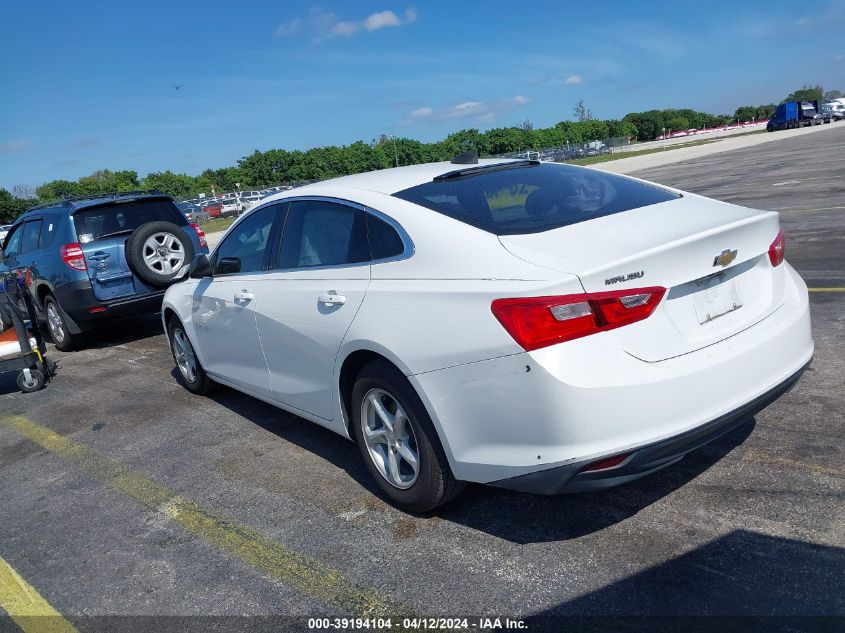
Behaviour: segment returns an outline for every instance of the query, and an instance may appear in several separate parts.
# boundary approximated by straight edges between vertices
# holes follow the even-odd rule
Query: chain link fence
[[[497,155],[496,158],[514,158],[561,162],[574,159],[613,153],[624,150],[633,145],[632,139],[628,137],[613,137],[604,139],[578,143],[570,143],[554,147],[526,150]]]

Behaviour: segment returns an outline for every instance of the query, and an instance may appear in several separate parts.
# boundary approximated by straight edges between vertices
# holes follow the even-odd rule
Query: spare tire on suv
[[[195,255],[195,250],[192,242],[182,228],[173,223],[164,221],[154,221],[139,226],[128,238],[125,245],[125,256],[130,269],[143,281],[154,286],[163,287],[170,284],[181,267],[190,263]]]

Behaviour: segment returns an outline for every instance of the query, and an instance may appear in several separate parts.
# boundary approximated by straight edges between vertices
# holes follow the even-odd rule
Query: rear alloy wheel
[[[177,367],[179,381],[187,389],[195,394],[204,395],[210,392],[215,384],[207,375],[203,369],[181,322],[175,318],[168,324],[168,337],[173,357]]]
[[[419,457],[417,441],[412,425],[408,423],[408,415],[399,403],[389,392],[379,388],[370,390],[364,397],[362,404],[361,422],[364,440],[371,459],[381,476],[393,486],[401,490],[409,488],[416,482],[419,472]]]
[[[370,363],[361,370],[354,384],[351,401],[351,418],[352,430],[366,467],[383,492],[396,505],[412,512],[427,512],[449,501],[462,491],[464,484],[454,478],[440,440],[423,404],[406,377],[388,362],[379,360]]]
[[[126,259],[133,272],[142,280],[154,286],[162,287],[170,284],[181,267],[191,262],[195,255],[194,246],[187,234],[177,225],[169,222],[157,221],[145,224],[137,228],[126,241],[125,249]]]
[[[69,332],[64,316],[64,313],[56,300],[52,295],[48,295],[44,300],[44,308],[48,330],[52,340],[58,350],[63,351],[70,351],[74,349],[80,337]]]

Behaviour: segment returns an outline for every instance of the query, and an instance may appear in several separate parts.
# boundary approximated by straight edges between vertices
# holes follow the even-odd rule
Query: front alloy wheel
[[[182,385],[189,391],[196,394],[205,395],[212,391],[215,384],[206,374],[196,354],[193,346],[185,331],[183,324],[174,316],[168,321],[167,332],[172,354],[178,370],[177,378]]]
[[[192,347],[184,332],[180,327],[173,328],[172,343],[172,350],[175,361],[182,375],[188,383],[196,383],[197,373],[197,364],[195,355]]]

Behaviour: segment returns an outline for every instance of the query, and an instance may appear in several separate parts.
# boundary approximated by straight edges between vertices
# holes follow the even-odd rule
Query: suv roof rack
[[[81,201],[95,200],[109,198],[113,199],[124,196],[143,195],[169,195],[157,189],[151,189],[149,190],[138,190],[118,191],[106,193],[93,194],[78,196],[63,197],[57,200],[43,203],[30,208],[28,211],[57,206],[67,206],[71,203]]]

